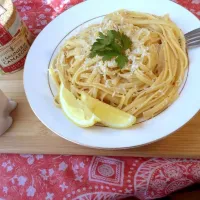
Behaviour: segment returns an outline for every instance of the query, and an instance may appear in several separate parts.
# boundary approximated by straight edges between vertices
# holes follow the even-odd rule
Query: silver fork
[[[200,45],[200,28],[198,28],[185,34],[186,41],[187,43],[187,47],[189,48],[196,47]]]

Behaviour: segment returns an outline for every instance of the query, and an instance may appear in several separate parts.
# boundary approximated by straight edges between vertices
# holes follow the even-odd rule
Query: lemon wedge
[[[72,120],[75,124],[81,127],[89,127],[94,125],[95,123],[100,121],[98,117],[96,117],[84,103],[77,99],[75,97],[69,90],[65,88],[63,84],[61,83],[59,96],[62,109],[68,118]]]
[[[88,106],[88,107],[101,121],[101,123],[109,127],[116,128],[127,128],[133,125],[136,121],[136,117],[133,116],[125,112],[113,107],[94,98],[84,93],[81,94],[81,99],[84,103],[84,104]]]

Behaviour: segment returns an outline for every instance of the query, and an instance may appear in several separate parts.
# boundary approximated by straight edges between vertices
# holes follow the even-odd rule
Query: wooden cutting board
[[[7,96],[18,102],[18,106],[12,114],[14,121],[12,126],[5,134],[0,137],[0,153],[15,153],[60,154],[89,155],[121,156],[129,156],[152,157],[172,157],[195,158],[200,158],[200,112],[187,124],[178,131],[167,137],[166,138],[152,144],[137,148],[124,150],[102,150],[86,148],[72,143],[61,138],[52,132],[40,122],[31,109],[25,95],[23,85],[23,70],[10,75],[5,75],[0,77],[0,87]]]

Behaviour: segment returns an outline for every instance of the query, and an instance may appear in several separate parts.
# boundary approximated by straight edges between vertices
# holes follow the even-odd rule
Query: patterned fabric
[[[120,157],[116,158],[106,157],[77,156],[61,155],[56,156],[44,155],[9,155],[3,154],[0,158],[0,200],[25,200],[27,199],[42,200],[113,200],[122,199],[130,196],[134,196],[140,199],[153,199],[166,196],[171,193],[200,181],[200,160],[185,159],[139,158],[126,158]]]
[[[20,15],[24,21],[28,26],[28,28],[32,31],[34,35],[36,35],[53,19],[58,15],[67,9],[79,3],[85,1],[83,0],[13,0],[13,1],[17,8],[20,14]],[[200,18],[200,0],[172,0],[175,2],[182,5],[188,9],[192,12],[198,17]]]
[[[200,160],[184,159],[143,158],[103,157],[79,156],[60,155],[56,156],[50,155],[10,155],[2,154],[0,157],[0,200],[68,200],[113,200],[122,199],[126,197],[134,196],[142,200],[149,199],[154,199],[166,196],[171,193],[200,181]],[[22,18],[28,26],[29,29],[36,35],[54,18],[60,13],[83,0],[13,0]],[[176,0],[176,2],[186,7],[200,18],[200,0]]]

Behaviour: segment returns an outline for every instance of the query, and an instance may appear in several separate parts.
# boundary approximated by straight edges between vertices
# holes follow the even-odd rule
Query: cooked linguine
[[[75,97],[80,99],[80,95],[82,91],[87,93],[94,98],[97,99],[137,117],[143,117],[146,119],[152,118],[166,108],[178,97],[181,84],[183,83],[185,72],[188,66],[188,61],[186,49],[186,44],[184,36],[182,32],[170,19],[168,15],[162,17],[144,13],[125,11],[127,10],[121,10],[105,16],[102,23],[89,26],[89,27],[67,40],[52,63],[50,69],[51,75],[59,88],[62,81],[67,89],[73,93]],[[131,39],[132,43],[131,48],[125,51],[128,61],[124,67],[120,69],[114,58],[107,61],[103,61],[101,56],[89,57],[91,49],[93,44],[99,36],[99,32],[105,33],[109,30],[114,30],[123,33]],[[56,101],[59,105],[59,100],[57,97]]]

